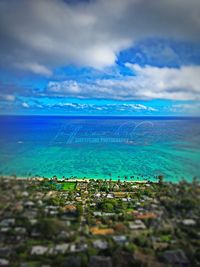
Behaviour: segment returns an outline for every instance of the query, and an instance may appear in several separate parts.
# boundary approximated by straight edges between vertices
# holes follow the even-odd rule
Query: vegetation
[[[127,267],[132,266],[192,266],[200,266],[199,248],[200,244],[199,236],[200,230],[200,187],[198,179],[194,179],[191,183],[185,181],[175,184],[165,182],[161,175],[156,183],[146,182],[99,180],[87,180],[79,181],[64,179],[59,181],[55,176],[52,180],[38,177],[34,179],[21,180],[16,177],[0,177],[0,266],[26,267],[37,266],[72,266],[85,267],[93,265],[98,266],[98,261],[106,262],[107,266]],[[173,262],[174,258],[179,259],[181,263]]]

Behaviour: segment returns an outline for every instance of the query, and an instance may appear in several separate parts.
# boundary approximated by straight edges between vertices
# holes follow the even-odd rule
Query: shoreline
[[[118,182],[118,181],[122,182],[143,183],[158,183],[158,181],[142,180],[136,180],[116,179],[98,178],[90,178],[88,177],[84,179],[85,178],[68,178],[66,177],[65,179],[61,178],[57,178],[57,181],[60,182],[64,181],[67,182],[85,182],[89,183],[91,180],[96,181],[100,180],[105,181],[109,181],[111,180],[113,182]],[[18,180],[36,180],[41,181],[45,179],[52,180],[55,178],[53,177],[49,177],[35,176],[31,177],[23,176],[3,175],[0,175],[0,178],[10,179],[10,178]]]
[[[82,178],[84,177],[79,177],[73,178],[75,177],[69,178],[71,177],[60,178],[56,176],[47,177],[43,176],[26,176],[8,175],[0,174],[0,180],[1,178],[10,179],[8,178],[19,180],[36,180],[41,181],[44,179],[50,180],[57,179],[58,182],[85,182],[89,183],[91,180],[96,181],[104,181],[108,182],[111,181],[117,183],[118,181],[121,182],[131,183],[142,184],[148,184],[152,183],[156,184],[159,183],[159,179],[154,177],[154,178],[146,180],[144,179],[134,179],[136,178],[131,179],[119,178],[120,179],[106,178],[98,178],[90,177]],[[200,181],[200,177],[194,177],[188,180],[189,179],[181,179],[181,178],[177,180],[170,180],[164,177],[163,175],[163,181],[164,183],[168,183],[177,184],[183,181],[190,184],[192,183],[194,179],[196,179]]]

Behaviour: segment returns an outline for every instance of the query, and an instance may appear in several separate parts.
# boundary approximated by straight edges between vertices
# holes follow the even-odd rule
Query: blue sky
[[[200,24],[199,16],[200,6],[199,1],[173,0],[153,1],[113,0],[77,1],[29,0],[9,1],[3,0],[0,4],[0,37],[2,41],[0,45],[0,114],[23,114],[30,115],[34,114],[71,115],[168,115],[198,116],[200,112]]]

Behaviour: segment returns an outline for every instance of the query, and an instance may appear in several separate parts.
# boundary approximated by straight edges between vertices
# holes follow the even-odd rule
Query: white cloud
[[[54,82],[49,82],[48,86],[49,86],[51,92],[56,93],[58,93],[59,94],[61,90],[64,93],[69,93],[76,94],[80,92],[80,88],[77,82],[75,81],[63,81],[62,83]]]
[[[24,102],[20,105],[22,105],[22,107],[26,108],[30,108],[30,105],[28,103]]]
[[[135,73],[137,75],[131,80],[135,82],[135,86],[139,90],[141,97],[148,98],[161,99],[184,100],[193,100],[200,99],[200,66],[184,66],[180,68],[166,68],[168,67],[161,68],[149,66],[143,67],[138,66],[140,65],[132,64],[127,64]]]
[[[9,94],[0,94],[0,99],[5,100],[11,102],[15,101],[16,98],[15,95]]]
[[[172,105],[170,109],[172,112],[176,112],[190,114],[198,114],[199,116],[200,108],[200,103],[194,102],[192,103],[181,103]]]
[[[99,79],[92,82],[80,83],[73,81],[53,82],[49,82],[46,93],[47,93],[53,96],[72,97],[87,98],[102,98],[126,100],[143,99],[160,99],[183,100],[196,100],[200,99],[200,66],[187,66],[179,68],[161,68],[149,66],[142,67],[138,65],[129,63],[125,65],[130,68],[134,72],[135,76],[121,77],[120,75],[119,79]],[[75,90],[72,89],[74,85]]]
[[[158,111],[157,109],[150,106],[148,106],[140,104],[89,104],[77,103],[63,102],[59,102],[57,103],[48,104],[44,104],[41,106],[51,109],[56,108],[60,108],[66,110],[71,110],[75,111],[76,110],[86,111],[95,111],[118,112],[133,112],[133,113],[142,111],[149,112],[154,112]]]
[[[44,66],[37,63],[16,63],[15,66],[20,69],[33,72],[33,73],[45,76],[51,76],[52,72],[51,70]]]
[[[68,4],[62,0],[17,0],[2,0],[0,10],[1,64],[5,64],[17,67],[23,67],[32,72],[50,76],[50,69],[68,64],[72,64],[88,66],[99,68],[114,64],[118,53],[123,49],[131,46],[133,42],[142,38],[155,37],[173,38],[187,40],[200,40],[200,21],[199,17],[200,9],[200,0],[164,0],[160,1],[150,0],[100,0]]]

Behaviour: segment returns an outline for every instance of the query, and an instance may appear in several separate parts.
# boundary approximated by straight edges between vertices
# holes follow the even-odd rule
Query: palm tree
[[[158,175],[158,182],[159,184],[163,184],[164,178],[164,176],[162,175]]]

